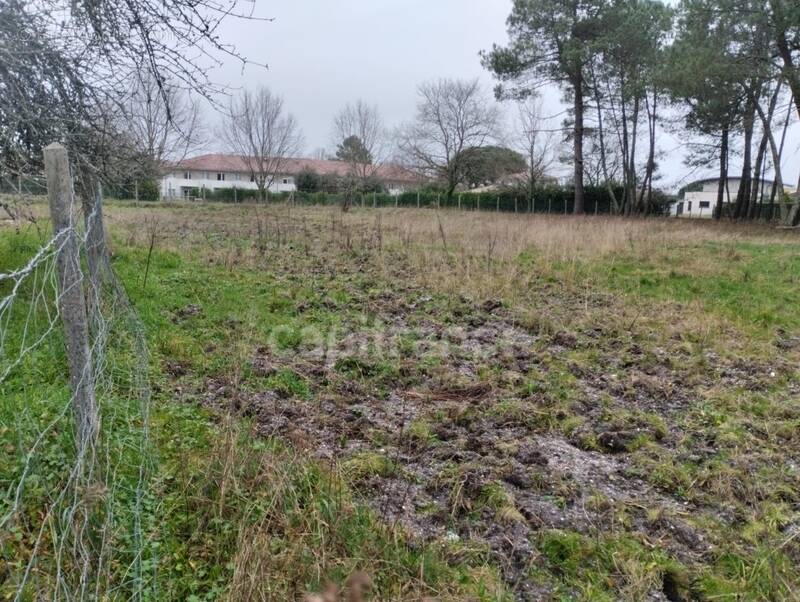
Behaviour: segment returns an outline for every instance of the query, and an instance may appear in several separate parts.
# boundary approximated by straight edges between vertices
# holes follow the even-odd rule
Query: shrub
[[[298,192],[312,193],[321,191],[323,182],[319,174],[314,170],[310,168],[305,168],[296,175],[295,180]]]

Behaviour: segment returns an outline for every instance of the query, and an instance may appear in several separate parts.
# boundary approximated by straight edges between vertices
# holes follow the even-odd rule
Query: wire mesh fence
[[[69,189],[51,193],[51,202],[63,203],[64,224],[55,219],[52,232],[26,230],[0,240],[0,443],[5,447],[0,462],[0,597],[12,600],[154,599],[157,539],[154,525],[147,524],[145,508],[154,504],[150,487],[153,457],[149,429],[150,393],[147,346],[143,327],[112,269],[98,228],[102,228],[101,195],[83,203],[81,221],[68,173],[62,174]],[[89,395],[94,404],[82,407]],[[86,346],[76,355],[76,344]],[[76,317],[76,302],[83,315]]]

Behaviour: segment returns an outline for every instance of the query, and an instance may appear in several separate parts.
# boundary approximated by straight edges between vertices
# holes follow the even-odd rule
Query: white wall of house
[[[711,218],[717,201],[717,192],[712,192],[701,191],[697,192],[686,192],[683,199],[674,204],[672,208],[672,215],[679,217],[694,218]]]
[[[712,218],[717,203],[718,193],[718,179],[703,182],[701,191],[684,192],[684,198],[673,203],[670,209],[670,214],[677,217],[694,218]],[[723,203],[735,203],[740,183],[740,178],[730,178],[727,183]],[[771,194],[772,181],[762,181],[762,197],[768,200]],[[793,188],[785,185],[786,192],[792,192]]]
[[[225,188],[230,189],[234,188],[247,191],[257,190],[257,184],[251,180],[249,174],[238,172],[214,172],[193,170],[169,172],[162,177],[160,188],[162,198],[169,199],[183,198],[191,195],[194,189],[204,189],[208,191]],[[276,177],[268,188],[269,192],[290,192],[296,190],[294,179],[290,174]]]
[[[234,188],[245,191],[256,191],[257,187],[248,174],[240,172],[214,172],[193,170],[195,171],[176,171],[167,173],[161,178],[160,191],[162,199],[176,199],[185,198],[193,194],[194,189],[204,189],[208,191],[224,188],[230,189]],[[271,193],[290,192],[297,190],[293,175],[288,175],[277,176],[268,188]],[[385,182],[386,187],[389,193],[395,195],[406,191],[407,187],[404,183],[394,182]]]

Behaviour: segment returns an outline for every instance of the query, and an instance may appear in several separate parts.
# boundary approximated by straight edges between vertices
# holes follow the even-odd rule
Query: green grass
[[[113,263],[143,321],[149,337],[155,395],[151,418],[153,464],[142,519],[146,542],[144,565],[147,599],[193,600],[240,599],[265,596],[287,600],[322,588],[327,581],[342,582],[353,570],[366,570],[373,578],[378,595],[386,598],[411,595],[474,596],[482,600],[504,599],[496,574],[481,563],[448,562],[434,547],[407,546],[401,534],[385,526],[365,507],[355,502],[340,473],[301,457],[278,442],[254,437],[246,420],[220,421],[215,414],[192,403],[191,392],[181,401],[163,367],[170,362],[181,362],[189,371],[181,386],[188,391],[199,388],[206,377],[236,377],[240,386],[268,387],[302,399],[310,394],[307,380],[284,368],[265,378],[250,374],[247,365],[256,344],[273,343],[276,351],[290,351],[302,342],[301,330],[310,325],[324,332],[341,318],[325,309],[299,315],[297,303],[315,296],[311,285],[299,283],[289,288],[265,273],[244,270],[233,273],[168,252],[153,253],[146,289],[142,280],[147,257],[143,249],[118,247]],[[57,331],[0,386],[0,479],[4,493],[0,501],[0,516],[9,509],[9,494],[20,475],[25,454],[42,425],[53,419],[68,399],[63,344]],[[0,595],[11,595],[34,542],[36,518],[42,504],[63,481],[74,455],[70,413],[66,412],[36,454],[23,496],[22,519],[0,535],[0,552],[7,562],[0,580]],[[124,387],[127,357],[116,349],[110,354],[122,374],[104,401],[104,434],[116,457],[118,494],[113,499],[120,550],[132,549],[128,537],[139,458],[132,443],[140,436],[142,426],[135,399]],[[1,232],[0,237],[0,272],[21,265],[38,247],[32,236]],[[31,582],[29,596],[52,591],[47,576],[53,569],[52,548],[47,541],[38,558],[41,570]],[[133,585],[125,579],[126,554],[120,554],[109,578],[128,592]],[[24,312],[14,314],[7,330],[12,345],[21,328]],[[201,311],[181,314],[189,305],[198,305]],[[382,462],[375,470],[382,475],[387,469]]]
[[[675,302],[686,304],[700,303],[702,311],[725,318],[747,333],[762,338],[773,338],[777,327],[793,333],[800,330],[800,314],[793,310],[797,302],[797,292],[800,285],[800,259],[796,245],[783,243],[707,242],[702,244],[692,244],[648,257],[632,254],[590,263],[585,266],[586,274],[617,294],[622,293],[652,301]],[[690,307],[683,311],[699,311]]]

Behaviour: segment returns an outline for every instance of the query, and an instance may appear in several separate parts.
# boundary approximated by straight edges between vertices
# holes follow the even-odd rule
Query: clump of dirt
[[[190,304],[186,306],[181,308],[180,308],[173,312],[173,321],[177,323],[191,317],[197,316],[201,314],[203,310],[201,306],[196,304]]]
[[[612,526],[616,515],[623,511],[638,531],[682,559],[695,559],[708,552],[708,538],[678,517],[696,509],[658,490],[633,472],[626,451],[646,429],[624,428],[604,422],[609,398],[615,407],[655,412],[668,418],[687,405],[692,395],[666,361],[644,371],[628,370],[626,380],[615,375],[624,369],[611,357],[602,371],[592,367],[573,371],[576,379],[573,408],[588,424],[569,437],[548,426],[551,411],[541,393],[522,387],[530,370],[549,371],[543,360],[569,349],[596,345],[596,337],[558,331],[551,337],[535,335],[518,326],[499,304],[460,307],[457,326],[437,323],[426,314],[426,299],[404,304],[389,296],[376,300],[380,324],[390,325],[390,335],[400,339],[413,333],[413,357],[390,356],[399,369],[383,374],[374,361],[373,331],[362,326],[343,337],[338,348],[311,355],[283,355],[263,346],[253,355],[253,373],[266,376],[286,368],[307,376],[313,388],[309,399],[300,399],[273,391],[244,393],[223,380],[208,380],[200,394],[202,404],[234,409],[255,419],[259,436],[280,436],[321,459],[335,459],[356,490],[389,525],[400,525],[413,537],[423,540],[466,540],[486,546],[521,599],[535,599],[542,594],[525,577],[540,558],[533,546],[538,530],[559,529],[588,534]],[[597,449],[581,445],[579,434],[594,431]],[[432,369],[416,363],[426,356],[437,358]],[[670,444],[672,438],[660,432],[661,444]],[[477,315],[479,326],[469,326],[470,318]]]
[[[410,303],[403,296],[384,293],[371,299],[372,320],[350,320],[343,336],[325,348],[283,354],[266,346],[256,349],[251,363],[256,376],[269,376],[286,369],[302,375],[312,388],[306,399],[271,390],[246,391],[223,379],[208,379],[197,393],[202,404],[253,416],[259,436],[285,438],[297,448],[338,465],[357,492],[388,524],[402,527],[413,540],[445,542],[462,541],[487,548],[519,600],[536,600],[545,594],[527,576],[541,559],[534,545],[538,531],[556,529],[589,535],[616,528],[621,521],[641,539],[689,563],[705,558],[713,547],[713,536],[686,519],[708,515],[720,523],[735,520],[716,508],[702,507],[653,486],[632,461],[630,452],[645,441],[671,450],[683,436],[677,418],[689,408],[699,389],[723,382],[756,388],[763,383],[765,366],[738,366],[710,356],[708,376],[690,381],[665,348],[646,351],[629,341],[598,334],[598,329],[580,332],[533,333],[515,323],[514,316],[495,301],[479,305],[458,299],[446,325],[432,299],[419,295]],[[595,352],[598,361],[579,365],[563,359],[574,350]],[[675,584],[665,582],[664,589],[652,592],[653,600],[672,596]],[[531,385],[531,373],[555,383]]]

